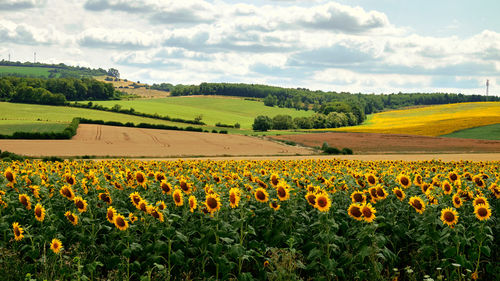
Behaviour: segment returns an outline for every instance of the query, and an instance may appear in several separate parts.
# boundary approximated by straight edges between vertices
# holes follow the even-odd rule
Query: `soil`
[[[325,141],[330,147],[335,147],[339,149],[345,148],[349,148],[353,150],[355,154],[380,154],[433,153],[500,153],[500,141],[490,140],[464,139],[454,138],[434,137],[394,134],[360,133],[327,132],[325,133],[315,133],[292,135],[269,136],[274,139],[292,141],[296,143],[311,147],[321,147]]]
[[[281,155],[312,154],[313,150],[306,148],[286,145],[276,142],[248,136],[164,130],[121,127],[85,124],[80,124],[77,133],[71,140],[0,140],[0,150],[30,156],[60,156],[64,157],[75,156],[88,156],[138,157],[165,157],[206,156]]]

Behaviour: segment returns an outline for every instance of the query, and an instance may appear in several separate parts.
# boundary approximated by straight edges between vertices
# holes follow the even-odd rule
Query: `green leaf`
[[[234,242],[234,240],[230,238],[226,237],[220,237],[220,240],[228,244],[230,244]]]
[[[485,254],[488,257],[490,257],[491,253],[491,251],[489,247],[487,246],[482,246],[481,248],[481,252]]]
[[[176,231],[176,237],[180,239],[182,242],[187,243],[188,241],[188,237],[181,233],[182,232]]]

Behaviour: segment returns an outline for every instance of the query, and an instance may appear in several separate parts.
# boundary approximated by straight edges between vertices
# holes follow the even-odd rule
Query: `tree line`
[[[20,61],[13,62],[5,60],[1,60],[0,63],[1,66],[7,66],[30,67],[35,67],[50,68],[49,73],[50,73],[48,78],[74,78],[87,77],[108,75],[112,76],[117,73],[116,69],[111,69],[107,71],[101,68],[95,69],[87,67],[77,66],[70,66],[63,63],[55,64],[48,64],[36,62],[37,63],[29,62],[18,62]],[[22,75],[12,73],[8,75],[19,76],[23,76],[28,77],[28,75]]]
[[[55,105],[64,105],[68,101],[97,100],[107,100],[115,98],[115,91],[112,84],[102,82],[89,78],[58,78],[48,79],[36,78],[14,77],[10,76],[8,77],[0,77],[0,101]]]
[[[444,93],[404,93],[380,94],[362,94],[360,93],[352,94],[348,92],[334,92],[314,91],[304,88],[286,88],[271,86],[254,84],[232,83],[202,83],[199,85],[177,85],[171,89],[171,95],[175,96],[196,95],[214,95],[233,96],[261,98],[267,106],[274,106],[290,108],[294,108],[298,110],[313,110],[319,113],[322,106],[332,102],[342,102],[352,105],[356,105],[361,108],[364,114],[369,114],[379,112],[386,109],[394,109],[408,106],[440,104],[486,101],[500,101],[500,97],[475,95],[471,95]]]

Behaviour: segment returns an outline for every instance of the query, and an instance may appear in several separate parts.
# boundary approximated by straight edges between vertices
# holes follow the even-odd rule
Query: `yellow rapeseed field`
[[[374,114],[364,123],[358,126],[338,128],[334,131],[378,133],[399,134],[406,134],[428,136],[438,136],[448,134],[460,130],[493,124],[500,123],[500,102],[475,102],[473,103],[464,103],[440,105],[409,109],[389,111]]]

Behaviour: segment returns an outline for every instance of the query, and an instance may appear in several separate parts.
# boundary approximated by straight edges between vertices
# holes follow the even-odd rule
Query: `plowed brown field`
[[[292,141],[309,147],[320,146],[326,141],[330,146],[341,149],[345,147],[350,148],[357,154],[416,153],[489,153],[500,152],[500,141],[450,138],[392,134],[362,133],[344,133],[329,132],[325,133],[316,133],[292,135],[272,136],[275,139]]]
[[[286,145],[257,138],[239,135],[229,135],[206,133],[148,129],[82,124],[80,124],[76,136],[70,140],[0,140],[0,149],[28,156],[83,156],[87,155],[96,156],[131,157],[219,156],[270,155],[285,155],[308,154],[314,153],[310,149]]]

